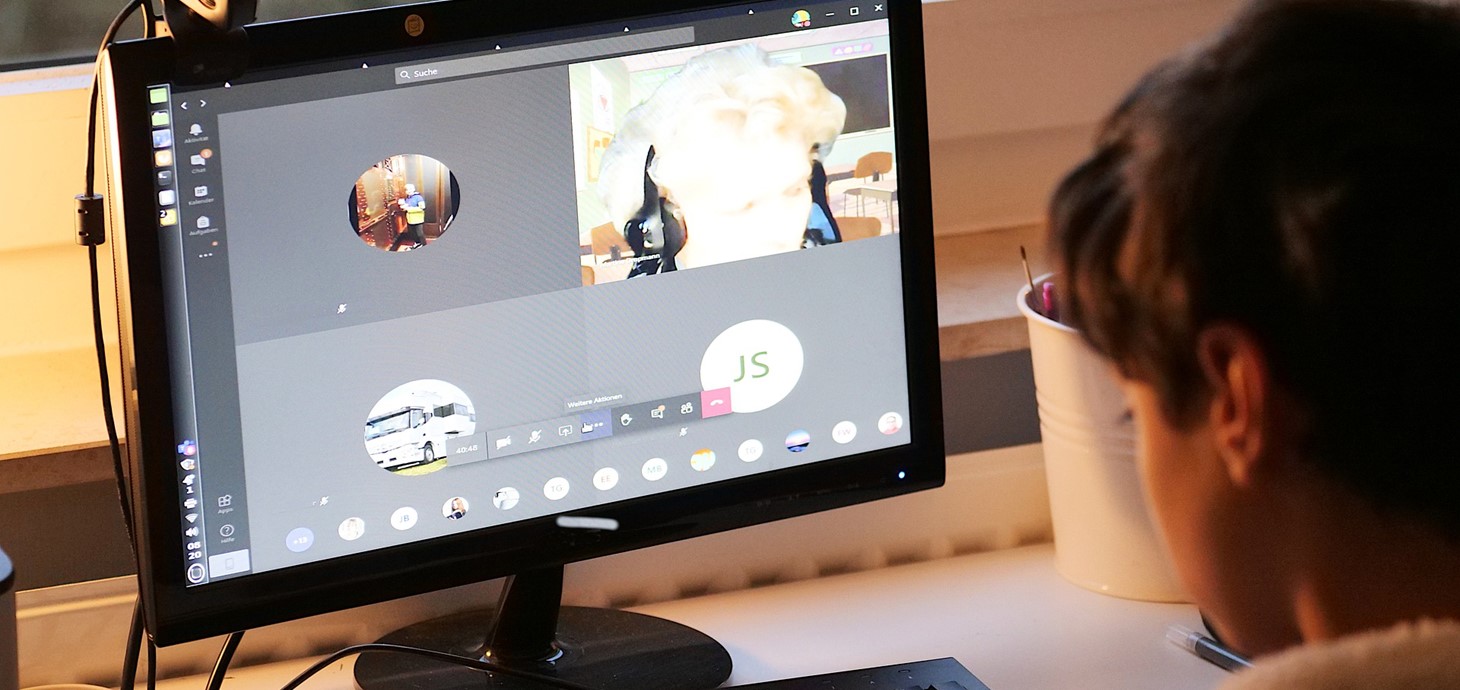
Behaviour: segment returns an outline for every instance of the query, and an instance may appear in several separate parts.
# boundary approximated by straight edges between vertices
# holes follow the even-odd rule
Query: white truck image
[[[444,402],[438,394],[422,392],[411,396],[399,407],[370,418],[365,425],[364,439],[367,451],[379,467],[392,471],[412,466],[432,463],[445,454],[447,440],[471,434],[475,431],[475,414],[467,405],[459,402]]]

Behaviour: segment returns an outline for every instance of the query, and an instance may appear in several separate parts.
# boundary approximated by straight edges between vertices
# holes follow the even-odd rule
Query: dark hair
[[[1304,453],[1317,469],[1382,509],[1416,516],[1453,537],[1460,537],[1460,457],[1455,451],[1458,348],[1443,323],[1458,313],[1442,301],[1455,291],[1448,271],[1460,269],[1460,8],[1397,0],[1283,0],[1255,3],[1214,39],[1159,66],[1142,80],[1105,122],[1092,155],[1073,170],[1053,195],[1049,236],[1065,291],[1062,315],[1128,376],[1155,386],[1170,422],[1189,429],[1212,395],[1195,362],[1196,337],[1205,326],[1234,323],[1251,332],[1263,348],[1276,382],[1304,408]]]

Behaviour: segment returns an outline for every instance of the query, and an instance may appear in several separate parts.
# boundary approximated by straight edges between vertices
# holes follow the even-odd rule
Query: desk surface
[[[1119,599],[1079,588],[1056,574],[1051,545],[1039,545],[925,562],[645,606],[633,609],[688,624],[718,639],[731,652],[735,667],[730,683],[739,684],[947,656],[955,657],[994,690],[1035,689],[1213,689],[1228,674],[1163,640],[1169,623],[1199,627],[1197,611],[1188,605],[1146,603]],[[315,660],[307,659],[236,669],[227,685],[235,690],[273,690]],[[312,690],[352,690],[351,660],[333,666],[304,686]],[[196,690],[204,679],[190,676],[160,683],[162,690]]]

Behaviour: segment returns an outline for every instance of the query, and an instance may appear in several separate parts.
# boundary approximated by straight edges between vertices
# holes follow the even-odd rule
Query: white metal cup
[[[1112,366],[1089,347],[1077,331],[1046,316],[1031,305],[1031,288],[1026,285],[1018,292],[1017,305],[1027,322],[1055,540],[1057,570],[1069,581],[1097,592],[1130,599],[1164,602],[1188,601],[1149,513],[1136,464],[1136,434]],[[1047,274],[1034,282],[1040,287],[1052,277]]]

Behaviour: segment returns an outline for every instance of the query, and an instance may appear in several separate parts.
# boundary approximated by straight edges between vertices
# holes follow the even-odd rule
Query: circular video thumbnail
[[[885,435],[891,435],[896,433],[902,429],[903,425],[903,419],[901,415],[896,412],[887,412],[878,420],[878,429]]]
[[[338,533],[341,538],[347,541],[353,541],[358,539],[364,535],[365,525],[363,519],[356,517],[350,517],[341,522],[338,528]]]
[[[348,210],[351,225],[358,238],[371,247],[390,252],[411,251],[435,242],[445,234],[458,212],[460,201],[459,185],[453,173],[439,160],[420,154],[399,154],[379,161],[360,175],[349,195]]]
[[[366,450],[377,466],[398,475],[419,475],[434,472],[447,466],[447,458],[454,443],[469,438],[476,430],[476,417],[471,401],[461,389],[447,382],[433,379],[421,379],[398,386],[380,399],[371,410],[365,423],[364,440]]]
[[[493,503],[496,508],[502,510],[510,510],[516,506],[520,500],[520,492],[516,489],[512,487],[505,487],[500,489],[494,494]]]
[[[442,505],[442,513],[444,517],[453,520],[458,520],[466,516],[469,510],[469,505],[467,500],[462,497],[458,496],[449,499]]]
[[[714,466],[716,459],[716,455],[713,450],[707,448],[703,448],[692,454],[690,463],[693,469],[700,472],[708,471]]]

